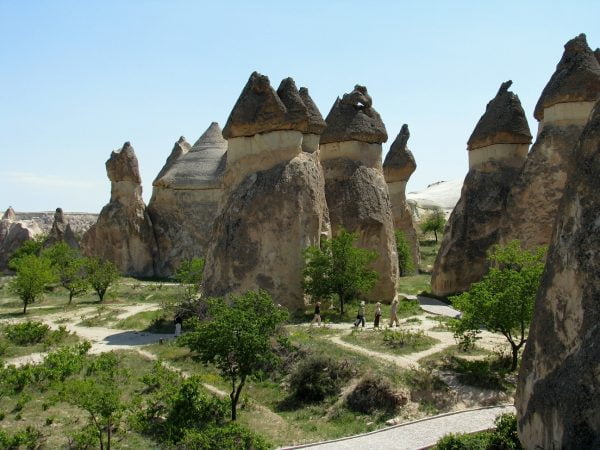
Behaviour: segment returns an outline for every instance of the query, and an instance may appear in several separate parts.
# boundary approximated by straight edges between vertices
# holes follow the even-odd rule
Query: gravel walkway
[[[446,316],[451,317],[458,317],[460,314],[460,312],[447,305],[447,304],[439,300],[432,298],[419,295],[417,298],[422,309],[427,312],[433,314]]]
[[[514,413],[516,409],[512,405],[501,406],[484,408],[445,414],[395,426],[372,432],[341,439],[293,447],[285,447],[290,449],[303,448],[330,450],[364,449],[391,450],[416,450],[426,448],[433,445],[444,435],[450,433],[471,433],[493,428],[494,418],[503,413]]]

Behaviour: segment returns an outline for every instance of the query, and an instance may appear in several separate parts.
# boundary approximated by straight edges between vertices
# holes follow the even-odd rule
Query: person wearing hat
[[[365,310],[365,302],[361,300],[360,304],[359,309],[356,320],[354,324],[355,327],[358,327],[359,324],[362,324],[363,329],[365,325],[365,318],[364,320]]]
[[[377,301],[376,305],[374,323],[374,328],[378,329],[379,327],[380,320],[381,316],[381,303]]]

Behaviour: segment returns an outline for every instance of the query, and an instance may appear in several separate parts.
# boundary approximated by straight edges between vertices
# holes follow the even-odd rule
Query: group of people
[[[399,320],[397,314],[399,302],[395,297],[391,304],[389,326],[400,326]],[[360,325],[363,329],[365,326],[365,309],[366,305],[365,301],[361,301],[359,307],[356,319],[353,325],[356,329]],[[317,323],[319,327],[321,324],[321,302],[317,301],[315,305],[314,316],[311,322],[311,325]],[[381,307],[381,303],[377,301],[376,305],[374,319],[374,328],[380,328],[381,316],[382,316]]]

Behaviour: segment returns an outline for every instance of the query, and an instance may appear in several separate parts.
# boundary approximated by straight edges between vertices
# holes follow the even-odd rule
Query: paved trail
[[[329,450],[371,449],[384,450],[418,450],[434,445],[441,437],[448,433],[471,433],[492,428],[495,418],[502,413],[514,413],[514,406],[506,405],[445,414],[383,429],[373,432],[336,440],[287,448],[305,448]]]

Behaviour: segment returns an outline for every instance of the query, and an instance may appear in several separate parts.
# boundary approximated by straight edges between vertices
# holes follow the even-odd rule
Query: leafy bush
[[[41,342],[46,336],[50,330],[49,326],[41,322],[33,321],[29,321],[21,323],[8,325],[5,328],[4,333],[7,339],[12,343],[18,345],[32,345]]]
[[[349,408],[354,411],[362,413],[369,414],[379,410],[390,414],[396,412],[400,406],[406,405],[408,399],[404,396],[394,390],[389,381],[378,376],[368,375],[362,379],[352,392],[347,397],[346,402]]]
[[[401,230],[395,230],[395,239],[398,258],[399,270],[399,275],[403,277],[414,270],[414,265],[412,260],[411,251],[407,240],[403,231]]]
[[[87,340],[82,343],[71,347],[64,347],[54,352],[48,354],[45,358],[43,362],[39,367],[37,377],[38,381],[46,381],[50,382],[59,381],[63,381],[70,376],[80,372],[84,366],[85,356],[91,347],[91,345]]]
[[[290,387],[292,395],[295,399],[302,401],[321,401],[329,396],[338,394],[344,382],[351,378],[354,373],[349,364],[346,360],[340,363],[321,355],[313,355],[298,364],[290,376]]]
[[[523,449],[518,438],[517,429],[517,420],[515,414],[505,414],[498,416],[495,420],[495,430],[471,434],[449,434],[441,438],[432,450],[521,450]]]
[[[426,338],[427,338],[423,330],[416,331],[406,330],[399,330],[385,329],[382,336],[384,344],[385,345],[391,348],[410,347],[415,347],[421,345]]]
[[[254,450],[261,450],[270,448],[269,444],[260,436],[235,423],[231,423],[222,427],[210,427],[204,431],[200,432],[193,430],[187,431],[182,439],[180,447],[185,449],[200,448],[206,450],[235,450],[239,449]]]
[[[7,431],[0,430],[0,448],[9,450],[22,448],[35,449],[39,447],[42,434],[40,431],[28,425],[24,430],[20,430],[11,435]]]

